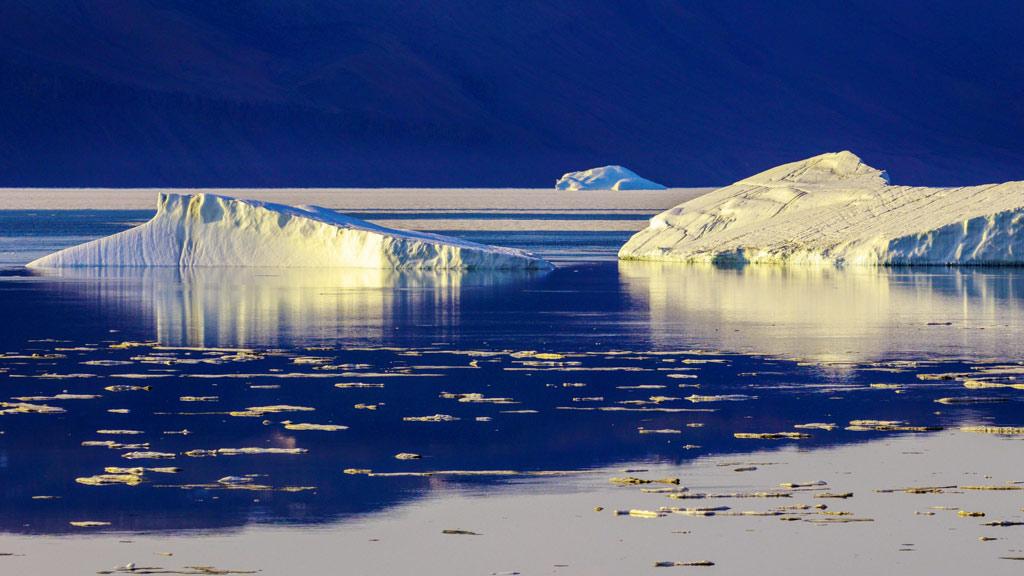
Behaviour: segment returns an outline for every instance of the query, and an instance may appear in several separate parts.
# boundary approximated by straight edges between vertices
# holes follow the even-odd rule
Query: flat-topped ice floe
[[[549,269],[550,263],[521,250],[484,245],[441,235],[385,228],[323,208],[312,206],[293,207],[203,193],[185,195],[160,193],[156,215],[148,222],[120,233],[59,251],[29,263],[29,268],[96,267],[155,267],[159,266],[194,267],[343,267],[393,269]]]
[[[634,172],[622,166],[612,165],[582,171],[566,173],[556,182],[555,189],[560,190],[663,190],[665,186],[641,177]]]
[[[933,188],[890,185],[887,173],[864,165],[856,155],[843,151],[779,166],[679,205],[652,218],[649,227],[634,235],[619,251],[619,259],[741,264],[752,263],[820,265],[1024,265],[1024,181],[968,187]]]

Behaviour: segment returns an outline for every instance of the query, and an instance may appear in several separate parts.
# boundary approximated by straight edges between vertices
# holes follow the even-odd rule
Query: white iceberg
[[[560,190],[661,190],[667,187],[641,177],[634,172],[624,167],[616,165],[610,165],[582,171],[566,173],[556,182],[555,189]]]
[[[293,207],[203,193],[188,195],[160,193],[158,199],[156,215],[148,222],[120,233],[59,251],[28,263],[29,268],[93,267],[275,267],[409,269],[551,269],[550,263],[521,250],[489,246],[435,234],[385,228],[323,208],[312,206]]]
[[[739,264],[754,263],[820,265],[1024,265],[1024,181],[969,187],[931,188],[890,185],[887,173],[864,165],[857,156],[845,150],[779,166],[679,205],[652,218],[649,227],[634,235],[619,251],[619,259]]]

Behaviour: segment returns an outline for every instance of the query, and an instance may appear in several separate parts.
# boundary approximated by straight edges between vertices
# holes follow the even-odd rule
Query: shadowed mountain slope
[[[695,7],[671,1],[467,2],[392,3],[367,0],[340,3],[317,0],[285,3],[14,0],[4,5],[0,28],[0,186],[549,186],[572,167],[622,164],[655,181],[674,186],[719,185],[784,162],[828,150],[855,149],[871,164],[886,166],[901,183],[955,185],[1019,178],[1022,159],[1024,56],[1016,43],[1024,31],[1024,5],[1001,0],[978,6],[939,1],[926,7],[859,0],[836,6],[805,0],[774,6],[728,0]]]

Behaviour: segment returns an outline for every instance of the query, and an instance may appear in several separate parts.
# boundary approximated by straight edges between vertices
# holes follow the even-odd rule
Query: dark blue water
[[[448,346],[359,349],[338,345],[326,348],[260,351],[260,358],[244,362],[181,364],[177,362],[218,359],[230,352],[163,350],[148,344],[127,349],[110,348],[124,333],[109,334],[104,324],[54,333],[60,342],[24,341],[18,353],[60,356],[43,359],[3,359],[0,380],[7,397],[46,396],[65,393],[101,395],[89,400],[35,400],[31,403],[64,407],[64,414],[5,414],[0,438],[1,528],[21,532],[65,532],[69,519],[112,518],[113,529],[138,531],[231,527],[253,522],[319,523],[377,510],[434,489],[430,477],[380,478],[342,473],[351,468],[389,473],[446,470],[576,471],[638,461],[679,463],[704,454],[751,450],[751,442],[734,440],[733,432],[793,431],[792,425],[809,421],[845,422],[866,418],[909,421],[918,426],[956,425],[963,414],[935,415],[935,398],[967,394],[955,383],[921,386],[914,373],[885,374],[884,382],[906,384],[913,392],[899,396],[865,390],[881,376],[867,369],[838,376],[791,362],[724,354],[610,355],[570,355],[547,366],[496,349],[450,351]],[[102,473],[107,466],[177,466],[177,474],[146,473],[138,486],[86,486],[74,480]],[[309,453],[200,457],[185,456],[189,450],[241,447],[303,448]],[[149,444],[144,449],[175,455],[171,460],[126,460],[121,455],[139,450],[81,446],[90,439]],[[985,415],[1004,423],[1022,423],[1014,393],[996,391],[1004,403],[982,405]],[[880,434],[837,430],[799,441],[808,447],[867,440]],[[316,408],[308,412],[283,412],[254,417],[231,416],[226,412],[279,404]],[[255,492],[216,488],[220,477],[249,475],[269,489]],[[440,396],[444,391],[511,399],[512,404],[466,403]],[[756,395],[749,400],[697,403],[681,400],[695,393]],[[281,421],[348,425],[337,432],[286,430]],[[521,479],[486,476],[445,480],[484,488]],[[352,367],[318,370],[293,362],[301,354]],[[404,417],[438,414],[460,418],[450,422],[405,422]],[[684,435],[638,434],[640,428],[684,430]],[[336,388],[334,383],[383,383],[383,388]],[[399,461],[393,456],[401,451],[422,454],[421,460]],[[216,396],[213,402],[182,402],[181,396]],[[99,429],[142,431],[134,435],[101,435]],[[641,411],[579,411],[595,407],[634,408]],[[112,392],[106,386],[144,386],[142,390]],[[112,366],[82,365],[97,360],[132,363]],[[117,378],[120,373],[160,376],[148,379]],[[965,365],[946,365],[925,370],[966,370]],[[666,375],[683,373],[698,379],[670,379]],[[40,495],[60,495],[60,500],[33,500]],[[54,379],[53,374],[81,374],[69,379]],[[677,398],[651,404],[650,396]],[[358,404],[377,405],[375,410],[354,408]],[[549,370],[552,365],[585,370]],[[661,385],[657,390],[627,387]],[[281,491],[306,486],[308,492]],[[695,411],[659,412],[663,408]],[[108,413],[126,407],[128,414]],[[188,429],[189,435],[167,433]]]
[[[0,530],[30,533],[64,533],[70,520],[103,517],[113,530],[144,531],[237,528],[253,522],[316,524],[372,513],[435,491],[468,488],[484,491],[537,479],[530,472],[588,470],[635,462],[680,463],[701,455],[752,450],[758,441],[734,439],[734,432],[794,431],[795,423],[837,422],[834,432],[809,430],[801,445],[811,447],[863,441],[887,433],[842,430],[854,419],[898,420],[930,429],[977,421],[1021,426],[1019,392],[1010,389],[968,390],[958,380],[922,380],[918,375],[955,372],[1022,360],[1016,330],[1022,281],[1015,271],[888,272],[866,275],[812,275],[589,262],[590,255],[613,256],[613,234],[475,232],[463,236],[562,255],[558,268],[547,273],[473,273],[277,270],[119,271],[31,274],[12,266],[0,277],[0,391],[7,411],[0,419]],[[73,236],[99,237],[131,220],[123,213],[36,216],[0,214],[16,258]],[[178,467],[176,474],[142,471],[136,485],[91,486],[76,482],[115,467]],[[516,475],[381,477],[343,473],[347,469],[399,472],[512,470]],[[304,453],[196,457],[189,451],[242,447],[304,449]],[[313,409],[248,416],[230,413],[273,404]],[[284,422],[348,425],[340,431],[289,430]],[[229,489],[218,479],[247,476],[260,490]],[[935,399],[979,396],[989,402],[939,406]],[[740,401],[692,402],[693,395],[745,395]],[[168,459],[126,459],[123,455],[143,450],[165,453]],[[61,408],[56,413],[18,413],[25,404]],[[471,393],[507,402],[460,402],[456,395]],[[412,423],[403,419],[439,414],[458,420]],[[98,439],[144,447],[82,446]],[[903,385],[904,394],[868,387],[878,383]],[[680,430],[681,434],[640,434],[639,428]],[[396,460],[399,452],[422,454],[419,460]],[[60,398],[60,394],[95,395],[87,399]],[[182,401],[186,397],[212,397],[202,402]],[[99,434],[104,429],[138,434]]]

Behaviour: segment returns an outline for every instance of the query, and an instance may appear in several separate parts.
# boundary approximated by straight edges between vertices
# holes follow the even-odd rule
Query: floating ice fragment
[[[142,391],[150,391],[152,387],[148,386],[122,385],[110,385],[103,389],[111,392],[119,392]]]
[[[1002,435],[1024,435],[1024,427],[1004,426],[965,426],[960,428],[961,431],[979,433]]]
[[[143,480],[142,475],[136,474],[101,474],[88,477],[80,477],[75,479],[76,483],[92,486],[124,485],[133,486],[140,484]]]
[[[685,398],[685,399],[693,403],[711,402],[730,401],[743,401],[755,399],[758,397],[741,394],[713,395],[698,395],[694,394]]]
[[[100,398],[103,396],[92,394],[76,394],[63,393],[50,396],[27,396],[15,397],[11,399],[26,402],[52,401],[57,400],[86,400]]]
[[[178,401],[185,402],[215,402],[219,400],[219,396],[181,396]]]
[[[869,420],[859,419],[861,420],[851,420],[850,425],[845,428],[848,431],[877,431],[900,432],[925,432],[940,431],[944,428],[940,426],[918,426],[910,425],[903,421]]]
[[[261,417],[266,414],[287,412],[314,411],[315,408],[303,406],[283,405],[273,405],[269,406],[262,406],[248,407],[242,411],[230,411],[229,415],[237,417]]]
[[[190,450],[184,453],[185,456],[194,457],[230,456],[247,455],[279,454],[290,455],[306,454],[309,450],[302,448],[245,447],[241,448],[227,448],[211,449],[207,450],[201,449]]]
[[[677,429],[649,429],[642,427],[638,427],[638,434],[682,434],[682,431]]]
[[[614,477],[609,480],[609,483],[621,485],[641,485],[655,483],[677,485],[681,484],[679,478],[647,479],[645,479],[629,476],[627,477]]]
[[[445,399],[456,399],[460,402],[465,403],[481,403],[504,404],[517,404],[512,398],[490,397],[486,397],[480,393],[459,393],[441,392],[438,397]]]
[[[782,439],[803,439],[810,438],[810,434],[795,432],[783,432],[761,433],[744,433],[738,432],[733,434],[734,437],[738,439],[767,439],[771,440]]]
[[[656,511],[639,509],[630,509],[624,514],[631,517],[651,519],[660,517],[665,515],[664,513]]]
[[[813,422],[815,423],[797,424],[792,427],[799,429],[818,429],[828,431],[834,430],[838,426],[834,423],[821,423]]]
[[[296,431],[334,431],[347,430],[348,426],[341,425],[327,424],[299,423],[293,423],[289,421],[284,421],[282,423],[286,429]]]
[[[130,468],[118,467],[105,467],[104,472],[108,474],[123,475],[132,475],[141,476],[148,472],[166,474],[180,473],[181,469],[176,467],[154,467],[150,468],[146,467],[134,467]]]
[[[459,418],[454,416],[443,414],[435,414],[430,416],[412,417],[413,416],[403,417],[403,421],[412,422],[450,422],[459,420]]]
[[[992,404],[1009,402],[1010,398],[997,397],[963,396],[958,397],[945,397],[934,400],[934,402],[947,405],[986,404]]]
[[[45,405],[25,403],[16,403],[0,402],[0,415],[15,414],[58,414],[66,411],[62,408]]]
[[[177,456],[173,453],[151,451],[138,451],[136,452],[130,452],[122,454],[123,458],[132,460],[139,459],[172,459]]]

